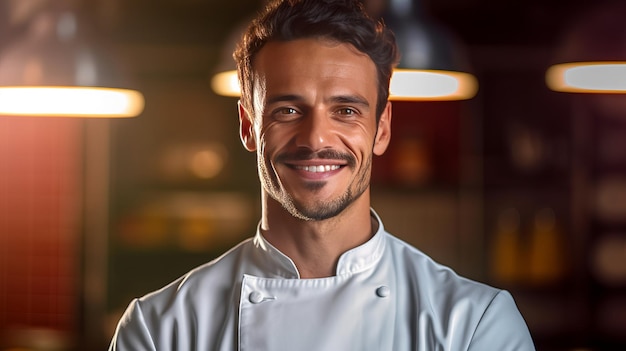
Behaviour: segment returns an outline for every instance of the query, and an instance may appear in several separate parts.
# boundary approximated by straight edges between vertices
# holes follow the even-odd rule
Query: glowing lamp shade
[[[25,36],[16,40],[0,52],[0,115],[20,116],[85,117],[133,117],[141,114],[144,108],[144,97],[140,92],[128,88],[123,80],[126,76],[120,73],[122,67],[113,57],[112,53],[102,45],[96,45],[95,36],[89,36],[85,29],[79,31],[80,26],[79,19],[74,11],[55,9],[41,14],[33,20]]]
[[[138,92],[134,90],[91,87],[17,87],[0,87],[0,115],[25,116],[48,116],[71,117],[131,117],[139,115],[142,111],[144,106],[143,96]]]
[[[476,95],[478,88],[478,81],[470,72],[470,66],[462,43],[445,28],[430,17],[425,15],[419,0],[390,0],[386,12],[381,16],[394,33],[401,57],[399,63],[392,76],[390,87],[390,100],[463,100],[472,98]]]
[[[478,87],[477,81],[473,75],[467,73],[446,71],[396,69],[393,73],[390,85],[390,100],[398,101],[423,100],[463,100],[471,98],[476,94]]]
[[[211,80],[211,86],[214,92],[219,95],[231,97],[239,97],[241,93],[238,79],[236,70],[225,70],[227,71],[220,72],[214,75]]]
[[[235,62],[233,56],[237,44],[244,33],[249,23],[253,19],[245,19],[237,24],[227,37],[221,50],[219,63],[216,71],[211,78],[211,89],[218,95],[229,97],[240,97],[241,93],[240,85],[238,79]]]
[[[554,64],[546,72],[546,83],[550,89],[561,92],[588,93],[626,94],[626,27],[624,23],[624,14],[626,14],[626,1],[606,2],[594,8],[589,9],[573,19],[571,23],[566,29],[555,54]]]
[[[546,81],[549,88],[556,91],[584,93],[626,93],[626,62],[578,62],[559,64],[550,67],[546,73]]]

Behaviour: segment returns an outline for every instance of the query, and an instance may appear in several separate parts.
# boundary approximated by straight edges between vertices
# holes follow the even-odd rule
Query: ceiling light
[[[236,70],[232,69],[217,73],[212,77],[211,82],[211,86],[214,92],[219,95],[233,97],[239,97],[241,93],[240,90],[240,85],[238,79]]]
[[[476,93],[478,85],[474,76],[468,73],[461,72],[433,70],[395,69],[393,73],[390,85],[390,99],[395,101],[410,100],[462,100],[472,98]]]
[[[588,10],[573,21],[560,42],[555,57],[555,64],[546,71],[546,83],[550,89],[563,92],[588,93],[604,93],[613,94],[626,93],[626,27],[623,22],[626,11],[626,3],[620,2],[614,2]]]
[[[238,23],[236,27],[231,32],[225,41],[221,51],[219,63],[215,73],[211,79],[211,87],[216,94],[229,97],[240,97],[241,93],[235,62],[233,56],[233,54],[239,41],[243,35],[252,18],[247,18]]]
[[[477,79],[469,72],[469,64],[461,43],[449,32],[425,14],[418,0],[390,0],[387,8],[382,17],[395,34],[401,56],[401,60],[392,77],[390,91],[390,100],[462,100],[474,97],[478,89]]]
[[[70,10],[53,8],[43,12],[33,19],[25,36],[15,40],[0,53],[0,115],[23,116],[113,117],[133,117],[140,114],[144,107],[144,98],[140,92],[130,89],[119,81],[124,77],[119,74],[120,67],[105,48],[95,45],[93,37],[89,38],[76,13]]]
[[[547,70],[546,79],[548,85],[552,90],[566,92],[593,93],[626,93],[626,62],[574,62],[554,65]]]

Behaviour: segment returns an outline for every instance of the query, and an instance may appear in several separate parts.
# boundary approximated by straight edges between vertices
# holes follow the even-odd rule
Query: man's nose
[[[299,128],[296,140],[297,146],[309,149],[315,151],[328,147],[332,133],[332,122],[329,116],[319,112],[311,112],[310,114],[306,115]]]

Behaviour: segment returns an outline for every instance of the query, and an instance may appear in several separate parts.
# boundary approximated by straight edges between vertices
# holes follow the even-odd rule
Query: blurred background
[[[131,299],[161,287],[198,265],[210,261],[241,240],[253,235],[260,214],[255,156],[243,150],[238,139],[237,98],[217,95],[211,87],[211,77],[222,69],[242,24],[264,5],[262,0],[18,0],[0,0],[0,74],[3,57],[24,38],[36,16],[61,6],[75,10],[92,33],[91,40],[117,59],[130,85],[145,96],[145,108],[136,119],[0,116],[0,350],[105,350],[117,321]],[[626,61],[626,40],[611,42],[609,32],[595,36],[577,30],[596,9],[618,5],[609,12],[626,19],[623,1],[539,0],[512,2],[489,0],[427,0],[406,2],[440,28],[458,51],[454,53],[478,82],[478,93],[462,100],[394,101],[393,138],[387,153],[373,162],[372,202],[388,230],[462,274],[511,291],[530,328],[538,350],[626,350],[626,95],[554,92],[546,85],[545,72],[573,45],[583,52],[599,52],[596,43]],[[396,25],[385,1],[366,1],[371,12]],[[622,20],[616,30],[624,32]]]

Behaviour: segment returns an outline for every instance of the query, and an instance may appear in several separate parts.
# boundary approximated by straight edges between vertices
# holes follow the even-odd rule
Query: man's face
[[[383,154],[389,142],[390,104],[385,110],[377,127],[376,119],[377,83],[376,67],[370,58],[349,45],[318,39],[301,39],[287,42],[269,42],[258,52],[254,62],[255,79],[253,101],[254,111],[245,111],[241,108],[241,138],[248,150],[256,150],[261,183],[264,190],[295,217],[307,220],[320,220],[334,217],[359,198],[369,188],[372,154]]]

